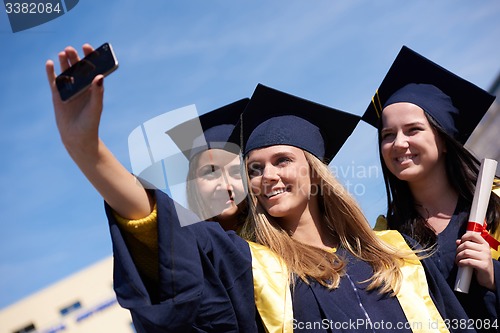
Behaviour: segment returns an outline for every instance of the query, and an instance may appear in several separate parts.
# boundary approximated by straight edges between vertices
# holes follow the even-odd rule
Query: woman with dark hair
[[[388,198],[387,219],[378,219],[375,229],[395,229],[417,240],[420,244],[433,249],[432,258],[450,285],[454,287],[458,266],[474,267],[475,276],[468,294],[456,293],[471,319],[496,324],[477,328],[494,330],[498,328],[500,301],[500,264],[498,260],[498,243],[494,237],[489,235],[484,238],[478,233],[467,232],[467,223],[476,184],[480,163],[463,145],[494,99],[488,93],[431,62],[427,59],[407,48],[403,47],[362,119],[378,127],[380,156]],[[500,235],[500,198],[491,193],[483,234]]]

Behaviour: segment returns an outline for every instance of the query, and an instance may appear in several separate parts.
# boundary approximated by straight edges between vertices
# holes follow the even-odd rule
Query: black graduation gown
[[[494,292],[480,286],[473,276],[468,294],[457,292],[455,293],[470,318],[476,321],[476,326],[478,331],[491,332],[500,332],[500,291],[500,262],[497,260],[493,260],[495,276],[496,291]],[[458,269],[455,263],[456,249],[456,245],[455,240],[460,239],[466,231],[470,208],[460,201],[448,225],[437,237],[437,251],[431,257],[451,288],[454,288],[457,273]],[[479,329],[482,323],[483,328],[488,323],[495,324],[489,329]]]
[[[206,222],[180,227],[176,213],[185,214],[195,221],[196,217],[186,210],[176,212],[171,199],[160,191],[156,191],[158,214],[158,227],[160,283],[157,290],[160,299],[156,303],[147,291],[151,289],[137,271],[111,209],[106,207],[109,220],[114,252],[114,288],[121,306],[130,310],[137,332],[262,332],[262,325],[255,311],[251,256],[248,244],[233,232],[224,232],[218,224]],[[403,328],[394,329],[398,323],[405,323],[406,319],[396,297],[382,296],[375,291],[367,293],[366,284],[360,283],[372,274],[371,267],[364,262],[357,260],[347,253],[343,253],[349,262],[346,276],[342,278],[340,288],[330,291],[315,282],[308,284],[298,281],[292,293],[295,332],[383,332],[383,327],[390,328],[387,332],[404,332]],[[443,319],[467,318],[457,300],[450,296],[451,290],[438,272],[424,261],[430,293]],[[345,324],[360,319],[365,320],[368,316],[374,326],[354,326]],[[322,327],[310,329],[302,323],[326,323]],[[451,332],[471,332],[466,329],[456,329]],[[380,327],[384,321],[386,326]]]

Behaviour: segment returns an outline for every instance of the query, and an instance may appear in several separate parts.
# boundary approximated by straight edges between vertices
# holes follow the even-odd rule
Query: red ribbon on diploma
[[[486,228],[486,225],[487,227],[486,220],[483,225],[480,224],[476,222],[469,221],[467,225],[467,231],[471,231],[480,233],[483,239],[485,239],[492,249],[498,251],[498,247],[500,246],[500,242],[489,234]]]

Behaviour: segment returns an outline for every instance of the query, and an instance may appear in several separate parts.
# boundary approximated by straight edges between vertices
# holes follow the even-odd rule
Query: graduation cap
[[[241,131],[243,146],[243,151],[245,155],[254,149],[275,145],[289,145],[306,150],[326,163],[331,161],[351,134],[360,120],[359,116],[347,113],[294,96],[259,84],[256,88],[242,116]]]
[[[409,102],[420,107],[429,115],[451,136],[464,144],[495,99],[491,94],[449,71],[426,58],[405,46],[403,46],[375,94],[361,119],[378,128],[383,108],[388,105],[400,102]]]
[[[239,138],[239,132],[235,128],[240,119],[240,116],[248,103],[249,99],[245,98],[232,103],[204,114],[196,118],[187,121],[180,124],[166,132],[172,139],[183,153],[190,160],[196,155],[206,150],[215,148],[227,150],[236,153],[240,153]]]

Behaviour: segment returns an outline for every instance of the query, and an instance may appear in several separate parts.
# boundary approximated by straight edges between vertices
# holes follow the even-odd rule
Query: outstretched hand
[[[103,105],[103,75],[97,75],[92,82],[91,86],[83,93],[68,101],[64,102],[61,99],[56,86],[56,75],[53,61],[49,59],[46,63],[46,71],[51,91],[57,125],[62,140],[69,152],[80,145],[92,146],[98,142],[98,131]],[[58,54],[61,72],[78,62],[80,58],[77,51],[73,47],[69,46]],[[84,55],[87,55],[94,50],[88,43],[82,46]]]
[[[138,219],[149,215],[154,207],[154,197],[150,195],[131,173],[116,159],[112,153],[99,138],[99,128],[103,106],[103,75],[97,75],[92,82],[90,87],[84,92],[65,102],[62,101],[56,86],[56,75],[53,61],[49,59],[46,63],[46,71],[52,94],[53,105],[58,129],[62,140],[69,154],[89,181],[111,207],[121,216],[128,219]],[[78,53],[73,47],[66,47],[58,56],[62,72],[80,60]],[[85,56],[94,50],[88,43],[82,47]]]
[[[475,275],[477,280],[480,285],[491,290],[495,290],[494,271],[492,258],[489,244],[483,238],[479,233],[472,232],[468,232],[463,235],[461,239],[456,241],[457,245],[457,253],[455,261],[458,266],[471,267],[475,270]]]

